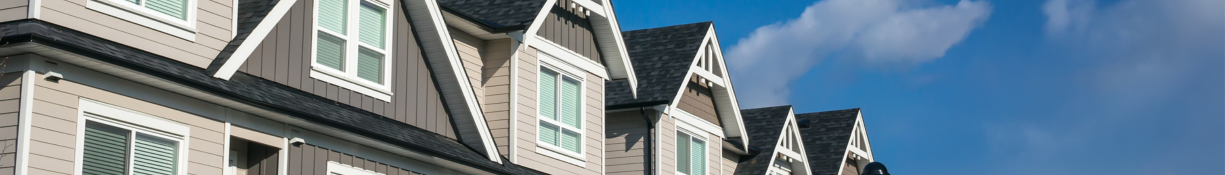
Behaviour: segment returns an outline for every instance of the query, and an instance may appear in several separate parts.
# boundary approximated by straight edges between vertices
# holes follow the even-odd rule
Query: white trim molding
[[[212,76],[219,79],[228,80],[246,61],[249,57],[271,31],[290,9],[297,0],[281,0],[257,25],[247,37],[235,50],[225,62],[218,69]],[[234,14],[237,15],[237,0],[235,0]],[[237,27],[232,30],[237,31]],[[236,21],[233,25],[237,26]]]
[[[577,82],[579,86],[579,111],[577,111],[580,123],[578,127],[567,126],[559,121],[541,117],[540,110],[536,110],[536,128],[537,138],[533,138],[536,144],[536,152],[546,156],[582,167],[586,167],[587,137],[586,128],[582,127],[587,123],[585,99],[587,94],[586,89],[586,73],[566,64],[560,59],[546,53],[537,51],[537,70],[547,69],[555,71],[559,74],[559,84],[566,79],[571,79]],[[539,138],[541,130],[540,122],[546,122],[559,127],[559,132],[569,130],[573,131],[579,134],[579,150],[575,152],[557,146],[542,142]],[[539,92],[533,95],[540,99]],[[538,75],[535,82],[540,82]],[[558,138],[562,136],[559,133]],[[558,144],[561,144],[559,139]]]
[[[591,73],[605,80],[609,80],[606,67],[588,58],[561,46],[540,36],[533,35],[535,39],[529,40],[533,43],[527,45],[535,47],[539,52],[547,53],[551,56],[555,56],[556,62],[550,62],[554,64],[559,63],[575,67],[589,73]],[[565,57],[564,59],[557,57]]]
[[[196,33],[196,17],[198,0],[186,0],[185,15],[184,19],[179,19],[149,9],[138,4],[133,4],[129,2],[120,0],[89,0],[85,2],[87,8],[128,21],[160,31],[189,41],[195,41]]]
[[[329,174],[352,175],[385,175],[382,173],[378,173],[374,171],[351,166],[349,165],[342,164],[338,162],[332,161],[328,161],[326,167],[328,175]],[[287,162],[286,160],[281,162]]]
[[[721,138],[727,138],[724,132],[722,127],[698,117],[697,116],[675,107],[675,105],[671,106],[672,110],[671,116],[677,121],[677,125],[684,125],[688,127],[693,128],[697,131],[701,131],[716,135]]]
[[[22,83],[20,88],[21,94],[19,101],[19,119],[18,144],[15,163],[16,174],[20,175],[24,175],[28,174],[29,164],[29,147],[31,126],[32,126],[33,111],[32,107],[34,99],[35,81],[36,73],[32,70],[23,71],[22,79]]]
[[[76,160],[83,160],[84,152],[84,142],[86,123],[91,122],[95,122],[127,130],[135,133],[137,132],[164,139],[176,141],[178,148],[177,152],[178,160],[174,163],[177,167],[176,174],[181,175],[185,175],[189,173],[188,166],[190,143],[190,128],[188,125],[156,116],[100,102],[85,98],[80,98],[78,103],[76,130],[74,155]],[[83,161],[74,161],[74,170],[75,174],[83,174]]]

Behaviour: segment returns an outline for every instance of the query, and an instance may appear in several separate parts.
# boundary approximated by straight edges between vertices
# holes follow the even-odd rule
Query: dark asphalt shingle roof
[[[611,81],[606,84],[606,106],[610,109],[667,103],[674,99],[685,80],[685,75],[689,70],[690,65],[694,64],[694,58],[701,47],[702,42],[713,22],[704,22],[622,32],[637,80],[637,98],[631,93],[628,82],[623,81]]]
[[[546,0],[438,0],[437,2],[446,10],[454,12],[471,20],[476,20],[496,30],[506,28],[526,28],[537,16],[544,7]]]
[[[796,114],[796,121],[809,120],[809,127],[802,127],[798,129],[802,136],[805,149],[809,161],[809,165],[812,170],[814,175],[836,175],[845,157],[846,148],[849,143],[860,108],[848,109],[820,112],[800,114]]]
[[[217,69],[231,58],[236,49],[249,37],[253,30],[259,23],[263,21],[279,1],[280,0],[243,0],[239,2],[237,17],[237,26],[235,36],[215,58],[210,64],[211,71],[217,71],[214,69]]]
[[[419,152],[480,169],[501,174],[542,174],[544,173],[509,163],[499,164],[491,161],[479,153],[453,139],[347,105],[342,104],[290,87],[241,72],[235,73],[229,81],[213,78],[203,69],[75,30],[36,19],[27,19],[0,23],[0,43],[16,44],[30,42],[53,47],[153,76],[215,95],[284,114],[315,123],[344,130]]]
[[[741,116],[743,117],[745,128],[751,139],[749,145],[750,148],[760,151],[758,154],[741,157],[740,161],[735,170],[735,174],[740,175],[758,175],[765,174],[769,167],[770,160],[773,155],[778,138],[786,121],[788,113],[791,109],[790,105],[780,106],[741,110]]]

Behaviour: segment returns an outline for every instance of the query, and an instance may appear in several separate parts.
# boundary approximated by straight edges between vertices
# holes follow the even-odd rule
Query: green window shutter
[[[538,94],[539,92],[539,102],[538,109],[541,117],[557,120],[556,114],[557,100],[557,81],[558,73],[542,67],[540,73]]]
[[[362,3],[359,13],[359,40],[361,42],[380,49],[385,49],[386,27],[386,10],[373,4]]]
[[[572,151],[576,153],[580,152],[580,134],[574,131],[569,130],[565,129],[562,129],[563,133],[562,137],[560,138],[560,142],[562,142],[558,146],[564,149]]]
[[[557,140],[558,134],[560,128],[557,126],[544,121],[539,121],[539,130],[537,134],[540,141],[544,142],[551,145],[558,145],[558,138]]]
[[[384,55],[368,49],[362,48],[358,56],[358,68],[357,73],[358,77],[366,80],[374,82],[379,84],[383,84],[384,62]]]
[[[681,173],[690,174],[690,166],[691,152],[689,151],[690,147],[690,136],[686,134],[677,132],[677,144],[676,148],[677,156],[676,155],[677,160],[676,165],[677,163],[677,171]]]
[[[171,175],[176,174],[177,168],[177,160],[178,146],[176,141],[167,140],[143,134],[137,134],[134,144],[133,170],[133,174],[142,175]]]
[[[316,52],[316,63],[339,70],[344,72],[344,66],[345,48],[344,43],[345,41],[324,32],[318,32],[318,38]]]
[[[145,7],[157,12],[165,14],[176,18],[185,20],[187,15],[186,12],[187,4],[188,0],[147,0],[145,3]]]
[[[579,103],[582,97],[580,97],[580,86],[578,82],[570,78],[566,78],[562,81],[560,94],[561,108],[560,122],[575,128],[582,128],[580,119],[581,119],[580,109],[581,107]]]
[[[348,3],[347,0],[319,0],[318,15],[317,15],[319,27],[344,35],[346,34],[347,14],[347,8]]]
[[[690,145],[692,148],[690,149],[692,157],[690,161],[692,162],[692,173],[690,174],[697,175],[701,175],[705,174],[706,167],[705,164],[707,162],[705,158],[706,153],[705,152],[705,147],[703,142],[695,138]]]
[[[93,175],[121,175],[126,174],[127,169],[128,143],[129,131],[97,123],[91,121],[87,121],[85,130],[83,154],[82,173]]]

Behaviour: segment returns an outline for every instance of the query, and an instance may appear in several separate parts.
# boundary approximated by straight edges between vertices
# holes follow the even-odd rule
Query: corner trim
[[[39,19],[40,17],[41,1],[43,0],[29,0],[27,7],[28,12],[27,13],[27,17],[33,19]]]
[[[28,70],[23,73],[22,79],[20,103],[19,122],[19,128],[18,145],[15,164],[16,174],[20,175],[24,175],[28,174],[29,156],[29,147],[31,126],[33,97],[35,82],[35,72],[32,70]]]
[[[248,36],[235,50],[231,55],[229,59],[219,67],[217,71],[213,73],[212,77],[228,80],[232,77],[239,67],[243,64],[277,24],[298,0],[280,0],[277,5],[273,7],[269,13],[252,31]]]

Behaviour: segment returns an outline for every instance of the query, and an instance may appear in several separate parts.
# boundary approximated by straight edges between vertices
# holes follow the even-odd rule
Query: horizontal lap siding
[[[737,154],[728,150],[723,150],[722,153],[722,159],[720,159],[720,163],[722,167],[722,174],[726,174],[729,175],[734,174],[736,168],[738,164],[739,158],[740,160],[740,155]]]
[[[593,28],[585,13],[580,13],[577,8],[570,8],[571,0],[559,0],[551,9],[546,19],[537,32],[537,35],[545,38],[561,46],[596,62],[602,62],[601,55],[594,39]]]
[[[675,120],[671,117],[666,115],[661,117],[662,118],[658,128],[661,136],[658,140],[662,143],[659,145],[660,151],[660,165],[661,174],[675,174],[676,170],[676,135]]]
[[[451,29],[450,33],[460,58],[462,62],[462,66],[466,72],[468,78],[475,94],[477,94],[477,100],[478,104],[484,104],[484,90],[481,71],[482,71],[484,62],[483,63],[482,53],[485,49],[485,41],[464,32]]]
[[[187,174],[209,175],[222,173],[224,149],[224,123],[148,102],[65,80],[51,82],[44,80],[40,74],[35,83],[31,133],[30,166],[31,170],[54,174],[71,174],[72,168],[63,167],[74,167],[77,127],[77,123],[81,122],[77,115],[79,98],[86,98],[166,119],[190,126],[188,151]]]
[[[605,150],[606,170],[608,174],[626,175],[637,174],[646,174],[648,163],[648,157],[645,150],[651,134],[648,128],[646,120],[639,111],[610,113],[606,117]]]
[[[712,92],[709,88],[698,81],[698,77],[695,73],[687,84],[687,86],[683,93],[682,97],[677,106],[678,108],[721,127],[722,126],[718,119],[715,106],[713,100]]]
[[[706,148],[707,155],[705,156],[707,163],[705,164],[707,168],[707,174],[713,175],[717,175],[721,173],[721,155],[722,151],[721,147],[722,143],[722,138],[712,134],[708,134]]]
[[[20,106],[22,72],[10,72],[0,75],[0,149],[0,166],[0,175],[11,174],[15,174],[15,154],[17,147],[17,142],[19,135],[18,129]]]
[[[99,3],[85,0],[43,0],[41,4],[40,19],[80,31],[95,36],[129,46],[202,68],[207,67],[210,63],[228,43],[232,36],[232,2],[228,0],[197,0],[197,21],[193,21],[196,29],[195,41],[190,41],[132,22],[87,8],[86,3]],[[6,17],[14,13],[0,10],[0,17]],[[7,1],[25,1],[23,0],[0,0],[0,2]]]
[[[516,148],[518,159],[517,164],[551,174],[603,174],[603,167],[603,101],[603,80],[590,74],[586,74],[584,85],[586,89],[586,96],[584,109],[586,113],[584,118],[586,121],[584,138],[586,142],[584,146],[585,167],[580,167],[540,154],[536,154],[536,117],[537,111],[536,90],[538,86],[536,82],[538,71],[536,49],[530,48],[519,49],[517,76],[518,80],[517,109],[518,131]]]
[[[327,168],[327,162],[331,161],[361,169],[372,171],[388,175],[420,175],[421,173],[416,172],[359,157],[329,149],[308,144],[289,147],[288,162],[288,174],[299,175],[328,175]]]
[[[314,15],[312,11],[315,0],[303,0],[296,3],[267,36],[239,69],[240,71],[288,86],[370,112],[428,130],[454,139],[455,135],[447,114],[443,109],[442,102],[416,42],[412,29],[397,1],[391,7],[394,12],[392,39],[393,43],[391,64],[393,68],[391,76],[391,101],[387,102],[310,77],[312,46],[312,41]]]
[[[24,19],[28,17],[28,0],[0,0],[0,22]]]
[[[481,71],[482,81],[482,85],[484,89],[482,108],[495,143],[503,156],[509,156],[510,117],[510,70],[510,59],[512,52],[512,39],[500,39],[487,41],[482,51],[483,59],[483,66]]]

